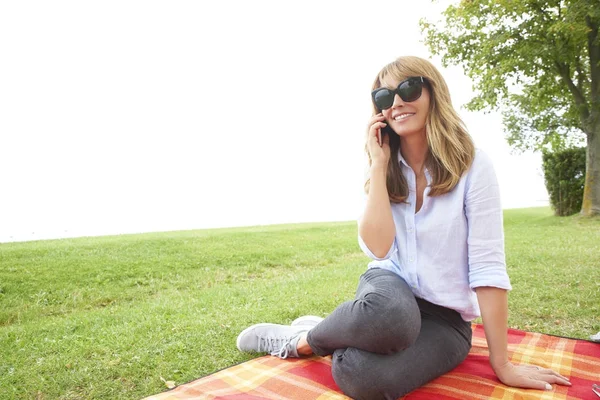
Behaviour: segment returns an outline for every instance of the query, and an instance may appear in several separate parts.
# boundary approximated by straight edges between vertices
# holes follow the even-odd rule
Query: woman
[[[370,162],[366,207],[359,223],[359,246],[373,260],[360,280],[355,299],[340,305],[325,319],[307,316],[294,321],[292,325],[258,324],[245,329],[236,340],[241,351],[266,351],[283,358],[314,354],[332,356],[332,375],[344,394],[357,399],[396,399],[454,368],[464,360],[471,346],[471,321],[481,314],[490,352],[490,364],[500,380],[510,386],[551,390],[552,383],[570,385],[566,378],[550,370],[528,365],[514,365],[507,360],[507,292],[511,288],[505,265],[502,213],[497,182],[491,162],[485,154],[475,149],[463,123],[452,106],[447,86],[442,76],[430,62],[416,57],[401,57],[383,68],[374,83],[372,94],[374,113],[369,124],[366,147]]]

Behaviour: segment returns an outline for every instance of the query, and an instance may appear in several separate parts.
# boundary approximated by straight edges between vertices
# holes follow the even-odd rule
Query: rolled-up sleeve
[[[499,187],[493,166],[491,161],[485,153],[478,150],[467,178],[467,188],[465,196],[465,213],[468,225],[468,252],[469,274],[469,285],[471,289],[484,286],[496,287],[508,290],[512,289],[506,268],[504,245],[503,220],[503,215],[500,198]]]
[[[374,255],[364,242],[359,233],[358,235],[358,242],[361,249],[367,256],[374,260],[381,261],[389,259],[397,250],[398,247],[396,238],[395,237],[389,250],[385,256],[380,258]]]

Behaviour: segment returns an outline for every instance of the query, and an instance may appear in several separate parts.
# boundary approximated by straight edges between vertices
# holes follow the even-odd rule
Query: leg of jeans
[[[465,359],[468,354],[471,344],[471,335],[470,324],[463,321],[460,331],[440,319],[423,316],[420,335],[414,345],[402,351],[389,355],[383,355],[352,348],[335,350],[332,360],[332,373],[335,381],[343,392],[354,399],[374,400],[378,399],[395,400],[430,381],[453,369]]]
[[[389,354],[411,346],[415,341],[419,333],[421,324],[420,311],[413,294],[404,280],[394,273],[382,269],[374,268],[369,270],[361,276],[355,299],[344,303],[338,307],[326,318],[308,333],[307,340],[314,353],[322,356],[332,354],[335,350],[351,347],[381,354]]]

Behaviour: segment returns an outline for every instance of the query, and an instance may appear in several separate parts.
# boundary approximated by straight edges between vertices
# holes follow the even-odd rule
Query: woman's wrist
[[[380,173],[387,174],[387,162],[376,160],[374,160],[371,165],[370,168],[370,173],[371,175]]]
[[[489,361],[492,368],[495,372],[505,367],[509,362],[508,357],[500,357],[496,358],[490,357]]]

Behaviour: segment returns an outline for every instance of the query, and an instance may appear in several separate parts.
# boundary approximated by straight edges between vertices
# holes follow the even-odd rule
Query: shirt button
[[[414,260],[414,257],[410,257],[409,260],[411,262],[415,261]]]
[[[413,228],[412,227],[408,227],[407,231],[410,232],[414,231],[413,230]]]

